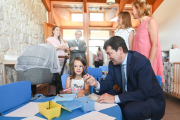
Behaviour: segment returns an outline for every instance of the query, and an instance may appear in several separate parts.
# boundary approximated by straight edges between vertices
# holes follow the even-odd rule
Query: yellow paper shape
[[[61,108],[62,108],[68,111],[66,108],[61,105],[56,103],[52,101],[46,101],[48,102],[40,103],[38,104],[39,108],[39,110],[40,114],[44,116],[50,120],[53,118],[58,117],[61,115]],[[50,108],[49,106],[50,104]],[[70,110],[69,112],[71,112]]]

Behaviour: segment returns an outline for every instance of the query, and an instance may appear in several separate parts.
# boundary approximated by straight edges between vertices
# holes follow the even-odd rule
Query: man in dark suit
[[[85,83],[94,87],[97,93],[102,94],[97,101],[101,103],[118,103],[122,110],[123,116],[125,120],[142,120],[152,118],[155,120],[160,120],[164,116],[165,110],[165,103],[166,105],[164,94],[157,80],[153,70],[150,62],[146,57],[139,53],[134,51],[128,51],[127,47],[123,38],[118,36],[114,36],[105,42],[104,47],[106,51],[108,59],[110,59],[109,65],[109,69],[107,77],[101,82],[96,81],[92,76],[88,75],[84,75]],[[114,83],[120,87],[120,90],[118,91],[113,90]]]
[[[86,45],[87,44],[83,41],[80,41],[80,36],[81,38],[82,34],[81,30],[76,30],[75,35],[75,39],[70,41],[68,41],[68,43],[70,51],[70,59],[69,64],[70,64],[73,58],[76,57],[82,57],[86,62],[87,63],[85,52],[87,48]]]

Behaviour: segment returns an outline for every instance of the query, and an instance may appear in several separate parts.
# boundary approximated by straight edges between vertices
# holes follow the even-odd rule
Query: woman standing
[[[141,23],[140,24],[138,27],[138,28],[134,37],[133,46],[133,51],[136,51],[142,54],[147,57],[150,61],[152,65],[152,67],[156,75],[158,75],[162,77],[162,82],[164,82],[163,73],[162,58],[161,53],[161,49],[158,34],[158,27],[157,23],[155,19],[151,17],[149,17],[150,11],[150,7],[146,0],[136,0],[138,1],[134,2],[132,7],[133,9],[133,15],[135,19],[139,19]]]
[[[65,52],[68,52],[69,50],[67,46],[66,48],[65,42],[64,44],[63,40],[60,39],[61,31],[59,27],[58,26],[54,26],[52,30],[52,36],[47,38],[46,41],[46,43],[51,44],[55,47],[57,51],[57,55],[60,56],[65,56]],[[64,58],[59,58],[60,64],[60,66],[63,66]],[[66,66],[65,69],[64,71],[66,71]]]
[[[99,64],[98,67],[101,66],[103,66],[104,60],[103,52],[102,52],[100,47],[98,47],[98,51],[97,54],[99,61],[98,60]]]
[[[127,46],[128,50],[132,50],[133,42],[135,31],[132,27],[131,21],[131,17],[129,13],[130,12],[120,12],[118,15],[118,21],[117,19],[118,24],[118,28],[120,29],[115,30],[115,36],[119,36],[123,38],[124,39]]]
[[[97,68],[99,68],[99,60],[97,54],[93,54],[93,65]]]
[[[93,66],[94,64],[96,68],[99,68],[99,66],[103,66],[104,61],[103,52],[102,52],[100,47],[98,47],[98,51],[96,55],[95,53],[93,56]]]

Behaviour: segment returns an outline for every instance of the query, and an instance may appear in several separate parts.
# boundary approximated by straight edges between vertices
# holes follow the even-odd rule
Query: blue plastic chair
[[[88,73],[93,76],[96,80],[100,81],[100,77],[102,76],[102,69],[98,68],[89,68],[89,69]]]
[[[92,67],[91,66],[87,66],[87,71],[90,71],[88,70]]]
[[[69,75],[70,74],[65,74],[61,76],[62,86],[64,90],[66,86],[66,80]]]
[[[162,77],[157,75],[156,75],[156,77],[161,87]]]
[[[100,66],[98,67],[102,69],[102,71],[108,71],[108,66]]]
[[[102,71],[108,71],[108,66],[100,66],[98,67],[102,69]],[[106,75],[104,75],[102,76],[100,77],[104,79],[106,78]]]
[[[0,103],[0,113],[2,113],[10,109],[27,102],[31,100],[31,82],[29,81],[19,81],[21,82],[17,82],[1,85],[0,86],[0,96],[1,94]]]
[[[102,69],[98,68],[89,68],[89,69],[88,73],[93,76],[96,80],[100,81],[100,79],[102,75]],[[94,89],[91,85],[90,88],[90,94],[94,92]]]

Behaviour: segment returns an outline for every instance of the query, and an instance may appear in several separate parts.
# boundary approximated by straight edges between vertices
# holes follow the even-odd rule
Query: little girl
[[[72,61],[70,66],[71,70],[71,72],[69,76],[68,76],[66,81],[66,85],[65,89],[72,88],[68,90],[64,93],[71,94],[78,94],[77,97],[82,97],[85,95],[83,94],[88,94],[89,92],[89,86],[85,83],[84,82],[83,77],[85,74],[84,70],[83,72],[83,67],[87,66],[86,65],[86,63],[84,59],[80,57],[75,57]]]

